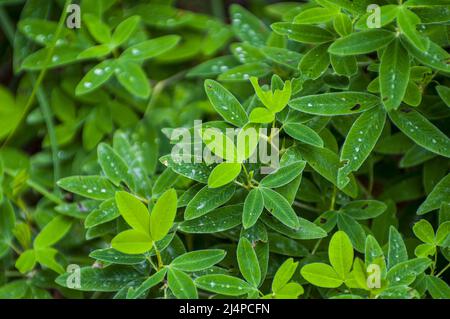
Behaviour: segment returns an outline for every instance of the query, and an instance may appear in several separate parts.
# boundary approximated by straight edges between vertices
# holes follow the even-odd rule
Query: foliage
[[[301,2],[279,2],[261,7],[249,0],[246,7],[231,4],[226,18],[220,1],[208,2],[203,9],[184,1],[80,1],[82,28],[66,28],[68,1],[4,0],[0,2],[1,37],[0,112],[0,298],[217,298],[387,298],[450,298],[450,288],[444,275],[450,266],[450,145],[448,121],[450,117],[448,31],[450,1],[316,0]],[[200,136],[200,146],[222,162],[205,161],[177,162],[171,154],[177,127]],[[274,147],[280,160],[268,175],[261,171],[266,164],[249,160],[261,146]],[[246,133],[264,128],[279,130],[263,139],[248,140]],[[366,10],[373,3],[380,5],[380,25],[374,29],[368,24],[374,13]],[[241,129],[234,140],[227,135],[227,129]]]

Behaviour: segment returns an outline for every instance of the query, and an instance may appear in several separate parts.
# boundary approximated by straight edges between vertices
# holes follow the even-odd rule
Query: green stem
[[[314,255],[319,247],[322,241],[322,239],[319,239],[315,245],[311,253],[311,255]]]
[[[53,178],[55,186],[61,175],[60,172],[60,163],[58,155],[59,151],[55,128],[53,120],[53,116],[51,108],[46,97],[43,89],[40,86],[37,91],[37,98],[40,107],[42,111],[47,128],[51,148],[53,165]],[[54,189],[54,193],[59,193],[58,189],[56,186]]]
[[[436,249],[434,257],[434,261],[432,265],[431,271],[431,275],[435,275],[434,274],[436,270],[437,264],[437,258],[438,254]]]
[[[163,263],[161,255],[157,247],[155,241],[153,244],[153,248],[154,248],[158,263],[158,271],[164,267],[164,263]]]
[[[23,110],[19,121],[3,143],[2,148],[6,146],[10,141],[17,131],[18,127],[20,126],[29,110],[33,104],[36,95],[39,87],[43,81],[45,77],[47,70],[48,65],[53,55],[54,50],[56,46],[56,43],[63,29],[66,16],[67,15],[66,8],[70,3],[70,0],[66,0],[63,9],[57,28],[52,39],[52,41],[48,48],[48,52],[44,64],[34,85],[31,93],[27,101]]]
[[[158,267],[154,264],[150,256],[147,258],[149,262],[155,271],[158,271]]]
[[[144,119],[147,119],[151,110],[156,102],[157,99],[167,86],[169,86],[173,83],[177,82],[179,79],[183,78],[185,74],[188,71],[182,71],[170,77],[157,83],[154,88],[146,108],[144,115]]]
[[[36,182],[30,178],[28,178],[26,182],[27,185],[51,201],[58,205],[62,204],[65,202],[59,198],[59,197],[45,189],[44,187]],[[16,176],[15,172],[9,169],[4,169],[5,173],[12,177]]]
[[[15,33],[13,25],[7,14],[4,9],[0,4],[0,23],[1,27],[3,30],[11,45],[12,47],[14,44],[14,37]]]
[[[445,273],[445,271],[449,269],[450,265],[450,263],[448,263],[447,266],[442,269],[436,276],[436,277],[440,277],[441,275]]]
[[[333,192],[330,205],[330,210],[334,210],[335,208],[335,202],[337,193],[337,189],[336,186],[333,185]]]

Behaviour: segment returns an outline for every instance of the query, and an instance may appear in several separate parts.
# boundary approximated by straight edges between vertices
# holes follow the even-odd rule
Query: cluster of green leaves
[[[448,122],[450,111],[448,28],[450,2],[446,0],[370,0],[313,0],[301,3],[279,2],[253,12],[238,5],[229,6],[230,25],[215,7],[215,16],[181,9],[170,1],[81,1],[82,29],[64,29],[64,13],[59,23],[47,18],[53,13],[65,12],[62,1],[25,1],[11,46],[17,81],[14,92],[0,86],[0,139],[9,143],[0,152],[0,298],[50,298],[50,288],[68,298],[98,297],[131,298],[355,298],[450,298],[450,288],[444,277],[450,265],[450,143]],[[173,129],[181,126],[200,134],[202,149],[207,149],[222,162],[203,161],[178,162],[171,155]],[[260,147],[277,151],[280,163],[268,175],[260,171],[274,163],[248,161]],[[258,140],[247,139],[247,132],[278,128]],[[379,25],[373,28],[373,12],[367,12],[368,4],[379,4]],[[227,129],[239,130],[235,141],[226,134]],[[0,14],[4,15],[10,1],[2,1]],[[76,272],[67,265],[80,265]],[[14,29],[13,23],[2,25]]]

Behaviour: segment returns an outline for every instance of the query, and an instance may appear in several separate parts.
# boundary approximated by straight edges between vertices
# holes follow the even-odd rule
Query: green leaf
[[[106,44],[100,44],[102,45],[97,45],[86,49],[78,54],[77,59],[86,59],[101,58],[106,56],[110,54],[111,53],[111,49],[110,45]],[[97,71],[98,74],[101,71]],[[84,89],[88,89],[90,88],[86,88]]]
[[[304,293],[304,291],[303,287],[299,284],[295,282],[292,282],[287,284],[282,288],[275,293],[275,299],[297,299],[298,297]]]
[[[231,14],[233,30],[238,38],[243,42],[248,42],[252,44],[258,46],[264,46],[269,35],[269,31],[265,24],[261,21],[255,16],[251,13],[239,5],[233,4],[230,8],[230,14]]]
[[[92,211],[86,218],[84,224],[86,228],[90,228],[110,221],[115,219],[121,215],[116,205],[114,197],[110,199],[105,201],[97,208]],[[87,208],[81,206],[84,210]],[[78,204],[81,205],[83,204]]]
[[[362,220],[374,218],[382,214],[387,209],[387,205],[381,201],[373,200],[358,200],[348,203],[341,207],[340,211],[353,218],[357,220]]]
[[[423,64],[432,68],[445,72],[450,72],[450,65],[448,64],[448,60],[450,56],[447,52],[434,42],[430,41],[428,50],[421,50],[402,37],[401,36],[401,41],[404,46],[413,57]]]
[[[343,281],[332,267],[326,264],[322,263],[312,263],[304,266],[301,270],[301,274],[305,280],[316,286],[326,288],[336,288],[342,285]]]
[[[382,108],[378,107],[364,112],[353,124],[348,133],[345,141],[342,147],[340,158],[341,166],[338,171],[338,176],[337,181],[340,188],[345,187],[351,180],[347,177],[350,173],[358,171],[358,170],[369,156],[376,144],[383,130],[386,119],[386,113]]]
[[[260,190],[263,196],[264,200],[264,205],[267,210],[276,218],[281,222],[287,226],[295,229],[300,226],[297,215],[285,198],[277,192],[272,190],[268,188],[262,187]]]
[[[112,42],[116,46],[118,46],[122,44],[129,39],[136,29],[139,23],[141,18],[138,16],[131,16],[120,23],[116,28],[112,36]]]
[[[21,19],[18,24],[18,29],[29,39],[41,45],[46,46],[51,44],[53,40],[54,36],[54,32],[57,27],[57,23],[53,21],[49,21],[37,18],[33,18],[29,18]],[[67,30],[62,30],[60,38],[57,40],[64,41],[64,37],[68,34]]]
[[[328,69],[330,62],[330,56],[328,52],[329,44],[323,44],[315,47],[308,51],[302,58],[299,64],[299,68],[302,74],[309,78],[314,80],[317,79],[325,73]]]
[[[199,277],[195,281],[196,286],[201,289],[224,295],[229,296],[240,296],[244,294],[252,292],[254,288],[251,285],[239,278],[227,275],[217,274],[218,275],[212,274],[214,275],[207,275]]]
[[[365,93],[355,92],[337,92],[335,93],[326,93],[319,95],[313,95],[297,98],[290,101],[289,105],[294,109],[310,114],[326,116],[329,115],[345,115],[354,114],[366,111],[380,104],[380,99],[373,95]]]
[[[21,68],[25,70],[35,70],[50,69],[73,63],[77,61],[78,57],[82,50],[80,47],[76,47],[67,45],[63,45],[54,48],[53,53],[51,56],[51,60],[47,63],[47,58],[50,54],[50,48],[44,48],[37,51],[27,56],[22,63]]]
[[[425,257],[432,256],[436,254],[436,246],[433,244],[420,244],[415,248],[414,253],[417,257]]]
[[[114,72],[115,62],[111,60],[105,60],[94,67],[87,73],[79,83],[76,88],[75,93],[77,95],[81,95],[86,94],[98,88],[111,78]]]
[[[238,127],[242,127],[246,124],[248,120],[247,115],[244,110],[242,106],[239,102],[229,91],[216,81],[210,80],[206,80],[204,86],[205,84],[205,91],[211,103],[217,112],[228,122]]]
[[[258,188],[253,188],[248,194],[245,199],[242,217],[242,223],[245,229],[249,229],[251,227],[256,223],[260,216],[263,210],[264,206],[264,200],[263,196],[261,192]]]
[[[274,276],[272,283],[272,290],[275,294],[276,293],[286,286],[291,279],[295,272],[298,266],[298,262],[294,262],[293,258],[289,258],[279,267]]]
[[[354,75],[358,72],[358,69],[357,60],[355,56],[342,56],[330,54],[330,61],[333,68],[338,75],[341,75],[350,77]]]
[[[253,87],[259,99],[267,109],[269,109],[273,114],[277,113],[281,111],[285,108],[289,101],[291,96],[292,90],[291,85],[291,81],[289,80],[284,83],[282,89],[272,87],[272,89],[267,90],[263,90],[260,86],[257,77],[251,77],[250,80]]]
[[[438,85],[437,87],[436,85],[436,90],[441,98],[449,108],[450,106],[450,88],[447,87],[442,85]]]
[[[384,5],[379,7],[380,12],[379,19],[379,27],[383,27],[389,24],[394,21],[397,15],[397,11],[400,6],[392,4],[393,5],[387,4],[389,5]],[[368,24],[368,19],[372,18],[370,22],[373,22],[373,18],[377,18],[374,16],[375,12],[371,10],[363,15],[361,17],[356,24],[356,28],[361,30],[365,30],[369,29],[370,24]]]
[[[29,285],[25,279],[23,280],[18,280],[10,282],[0,287],[0,298],[5,299],[19,299],[24,297],[27,292],[29,288]]]
[[[80,283],[79,289],[76,285],[74,289],[84,291],[91,291],[108,292],[117,291],[127,285],[136,284],[144,280],[143,274],[129,267],[119,266],[112,266],[104,268],[94,268],[89,266],[81,268],[79,273]],[[56,278],[56,283],[66,288],[70,282],[71,285],[74,273],[66,273]]]
[[[23,107],[20,103],[17,102],[11,92],[2,86],[0,86],[0,99],[2,102],[0,108],[0,138],[7,136],[10,132],[12,130],[17,126],[21,118]]]
[[[127,254],[142,254],[147,252],[152,249],[153,245],[153,241],[149,234],[135,229],[127,230],[120,233],[113,238],[111,242],[112,247],[118,251]]]
[[[104,143],[100,143],[98,147],[97,151],[99,163],[104,173],[112,183],[119,187],[120,181],[128,182],[129,178],[128,173],[128,167],[120,156],[108,145]]]
[[[436,232],[436,236],[435,241],[437,245],[446,247],[447,246],[448,248],[448,242],[450,231],[450,221],[447,221],[440,224],[437,231]]]
[[[250,123],[243,127],[245,128],[240,129],[237,136],[237,141],[236,145],[237,149],[237,161],[240,163],[248,159],[254,155],[256,155],[256,151],[260,138],[260,130],[259,125]]]
[[[170,263],[170,267],[172,267],[182,271],[189,272],[194,272],[203,270],[208,269],[214,265],[220,262],[225,257],[226,253],[224,250],[216,249],[208,249],[206,250],[201,250],[197,251],[189,252],[177,257]]]
[[[269,123],[273,122],[275,118],[275,114],[274,114],[269,110],[267,108],[261,107],[257,107],[252,110],[249,116],[249,121],[252,123]]]
[[[208,60],[194,67],[187,73],[187,77],[213,77],[218,75],[225,71],[238,65],[238,63],[234,57],[230,55],[226,56],[223,56]]]
[[[63,178],[56,184],[60,187],[70,192],[89,198],[99,200],[105,200],[115,196],[114,195],[116,190],[114,186],[111,184],[107,178],[99,176],[73,176],[71,177]]]
[[[405,95],[409,81],[410,69],[410,64],[408,52],[403,47],[399,40],[395,40],[385,49],[381,59],[380,70],[380,90],[383,103],[387,110],[396,109],[401,103]]]
[[[443,280],[437,277],[431,276],[427,276],[426,279],[426,284],[428,292],[429,292],[433,299],[449,299],[450,297],[450,288],[448,284]]]
[[[388,44],[395,39],[395,33],[381,29],[372,29],[364,31],[356,32],[344,37],[337,40],[330,46],[328,50],[331,54],[340,55],[354,55],[370,53],[377,50],[382,48]]]
[[[339,187],[337,180],[338,170],[340,166],[340,162],[338,157],[335,153],[330,150],[326,148],[319,148],[307,145],[299,145],[298,148],[300,149],[301,153],[304,158],[313,169],[326,179],[335,185]],[[348,195],[352,197],[356,197],[358,191],[355,179],[354,179],[353,175],[350,175],[350,183],[345,186],[342,190]]]
[[[34,248],[40,248],[49,247],[57,242],[66,235],[66,234],[70,229],[73,223],[68,219],[62,216],[57,216],[48,223],[41,231],[36,237],[34,241]]]
[[[314,239],[326,237],[327,234],[325,230],[311,222],[298,216],[300,227],[294,230],[286,226],[277,220],[271,217],[262,215],[263,222],[269,227],[278,232],[284,234],[290,238],[303,240],[310,239]]]
[[[4,256],[8,252],[10,248],[11,241],[13,237],[13,233],[16,221],[14,210],[8,199],[3,199],[3,201],[0,201],[0,258]]]
[[[395,227],[391,226],[389,230],[388,250],[387,263],[388,269],[389,269],[398,264],[404,262],[408,260],[408,256],[405,244],[403,240],[401,235]]]
[[[236,254],[239,267],[241,273],[245,280],[254,286],[254,287],[258,287],[261,280],[261,272],[260,267],[257,256],[253,247],[249,240],[244,237],[241,237],[238,244]]]
[[[322,147],[324,146],[322,138],[312,129],[305,125],[300,123],[289,123],[283,124],[283,128],[286,133],[295,139],[301,142],[318,147]]]
[[[185,211],[184,215],[186,220],[194,219],[208,213],[214,209],[224,204],[230,200],[233,195],[235,191],[235,185],[230,184],[217,189],[211,189],[206,186],[200,190],[188,204]]]
[[[242,64],[246,64],[257,63],[261,61],[265,60],[264,56],[262,53],[262,48],[259,47],[246,42],[242,43],[233,43],[230,45],[230,49],[236,59]],[[228,70],[224,70],[225,73]]]
[[[443,178],[439,182],[428,196],[425,201],[421,204],[417,211],[417,214],[421,215],[440,208],[443,203],[448,202],[450,195],[450,173]]]
[[[117,60],[117,64],[115,69],[115,73],[118,80],[124,88],[132,94],[136,96],[144,99],[149,97],[151,91],[150,88],[150,84],[146,74],[142,68],[136,63],[132,61],[121,60]]]
[[[181,37],[177,35],[167,35],[152,39],[141,42],[132,46],[128,48],[121,54],[120,59],[125,60],[141,61],[147,59],[153,58],[161,55],[174,48],[178,44],[181,39]]]
[[[242,167],[240,163],[228,163],[224,162],[226,163],[221,163],[214,168],[211,173],[208,179],[208,186],[211,188],[216,188],[221,187],[231,182],[238,177],[241,171]]]
[[[416,258],[403,262],[399,263],[390,269],[387,274],[387,279],[391,286],[405,285],[409,285],[415,280],[417,276],[425,271],[432,263],[430,259],[426,258]]]
[[[127,294],[127,299],[136,299],[138,298],[144,294],[150,289],[155,286],[163,280],[167,272],[167,268],[163,268],[146,279],[141,285],[134,289],[129,289],[128,293]]]
[[[344,37],[348,35],[352,32],[353,26],[352,21],[348,15],[341,13],[337,13],[339,14],[336,14],[333,20],[333,26],[336,32],[342,37]]]
[[[89,254],[89,257],[99,260],[103,262],[116,264],[129,265],[134,265],[139,264],[145,261],[146,259],[145,255],[141,254],[134,254],[136,255],[122,253],[112,248],[107,248],[105,249],[97,249],[93,251]]]
[[[150,216],[147,208],[141,201],[131,194],[123,191],[118,191],[115,195],[116,204],[122,216],[129,226],[133,227],[132,228],[150,236]]]
[[[363,252],[365,243],[366,235],[363,227],[356,220],[349,216],[345,214],[338,214],[337,219],[337,223],[339,230],[343,231],[347,233],[355,249],[360,252]]]
[[[302,11],[294,18],[293,23],[298,24],[316,24],[325,23],[333,19],[334,16],[338,13],[336,10],[332,10],[327,8],[316,7],[314,8],[310,8]]]
[[[173,189],[169,189],[160,196],[152,210],[150,217],[150,232],[151,236],[154,241],[158,241],[165,237],[173,225],[177,210],[177,192]]]
[[[296,70],[300,61],[302,56],[300,53],[286,49],[282,48],[272,47],[262,47],[262,51],[266,58],[267,58],[274,62],[289,68]]]
[[[198,295],[197,290],[193,281],[187,274],[182,271],[173,268],[169,268],[167,277],[168,281],[168,285],[170,289],[175,296],[180,299],[197,299]]]
[[[400,130],[417,144],[422,147],[432,152],[446,157],[450,157],[450,139],[442,132],[422,115],[415,110],[407,108],[397,111],[393,110],[388,113],[391,120]]]
[[[418,222],[414,224],[413,229],[414,234],[423,242],[433,244],[435,241],[435,235],[434,230],[432,226],[427,220],[423,219]]]
[[[253,62],[237,66],[219,75],[218,80],[220,81],[241,82],[245,82],[253,76],[256,77],[263,77],[269,74],[272,68],[267,64],[263,62]]]
[[[271,188],[275,188],[283,186],[287,184],[293,180],[302,173],[306,165],[306,161],[299,161],[288,165],[280,167],[280,168],[270,174],[266,176],[260,181],[260,185],[264,187]]]
[[[285,22],[272,23],[271,27],[277,34],[288,36],[288,38],[298,42],[315,44],[320,43],[324,43],[333,40],[333,34],[327,30],[323,28],[317,26],[307,25],[294,24]]]
[[[365,245],[365,249],[364,253],[365,257],[365,266],[367,267],[371,264],[378,264],[382,269],[380,270],[384,271],[385,267],[385,259],[383,251],[377,241],[372,235],[368,235],[366,239]]]
[[[160,158],[160,162],[166,166],[170,168],[175,172],[190,179],[206,184],[209,176],[212,170],[212,167],[207,165],[203,162],[197,162],[195,157],[190,158],[189,162],[183,161],[183,157],[180,155],[179,157],[175,155],[167,155]]]
[[[31,249],[28,249],[22,253],[16,261],[15,266],[19,271],[19,272],[23,274],[28,272],[33,269],[36,263],[36,260],[35,251]]]
[[[64,269],[56,260],[56,256],[58,253],[57,249],[46,247],[42,248],[35,249],[35,253],[36,259],[40,264],[60,274],[64,273]]]
[[[195,219],[185,221],[180,224],[178,228],[182,231],[188,233],[214,233],[224,231],[233,228],[241,223],[242,215],[242,205],[233,205],[229,206],[226,206],[212,211],[207,214]]]
[[[328,251],[330,262],[337,274],[343,279],[347,277],[349,273],[353,263],[353,258],[354,256],[352,243],[346,233],[342,231],[337,231],[332,237],[330,241]]]
[[[88,29],[90,33],[95,40],[100,43],[110,43],[111,41],[111,32],[109,26],[104,23],[96,16],[92,14],[88,13],[83,15],[83,22],[86,23]]]
[[[411,43],[419,49],[423,51],[427,50],[429,46],[429,40],[423,36],[417,31],[416,26],[421,23],[420,19],[415,13],[403,6],[401,6],[397,11],[397,22],[401,32],[402,32]]]

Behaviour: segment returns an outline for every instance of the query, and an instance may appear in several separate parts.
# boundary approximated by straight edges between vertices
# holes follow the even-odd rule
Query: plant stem
[[[167,86],[169,86],[173,83],[184,77],[187,71],[182,71],[170,77],[157,83],[154,88],[146,108],[144,115],[144,119],[148,119],[147,118],[156,101],[159,96]]]
[[[153,248],[154,248],[158,263],[158,271],[165,266],[164,265],[164,264],[162,260],[161,255],[157,247],[156,246],[155,241],[153,244]]]
[[[436,277],[440,277],[441,275],[445,273],[445,271],[449,269],[450,265],[450,263],[448,263],[447,266],[442,269],[436,276]]]
[[[319,247],[322,241],[322,239],[319,239],[315,245],[311,253],[311,255],[314,255]]]
[[[330,205],[330,210],[334,210],[335,208],[335,202],[337,193],[337,189],[336,186],[333,185],[333,192]]]
[[[57,28],[52,39],[52,43],[48,46],[48,50],[46,58],[42,68],[34,85],[31,93],[27,101],[20,117],[20,119],[16,125],[2,144],[2,148],[6,146],[10,141],[17,131],[18,128],[23,121],[26,115],[33,104],[36,95],[39,87],[43,81],[47,72],[47,67],[53,55],[54,50],[56,46],[56,43],[61,33],[64,26],[64,22],[67,14],[66,7],[70,4],[70,0],[66,0],[63,9]]]
[[[52,154],[53,168],[53,178],[55,186],[60,177],[60,164],[58,155],[59,151],[58,145],[55,128],[53,121],[53,116],[52,111],[49,104],[46,96],[42,87],[38,87],[37,94],[37,98],[38,102],[43,114],[46,124],[50,142]],[[54,189],[54,193],[59,193],[59,188],[55,187]]]
[[[64,201],[54,194],[48,191],[41,185],[36,182],[30,178],[28,178],[26,182],[27,185],[54,203],[59,205],[64,203]],[[4,169],[5,173],[12,177],[15,177],[15,172],[9,169]]]

